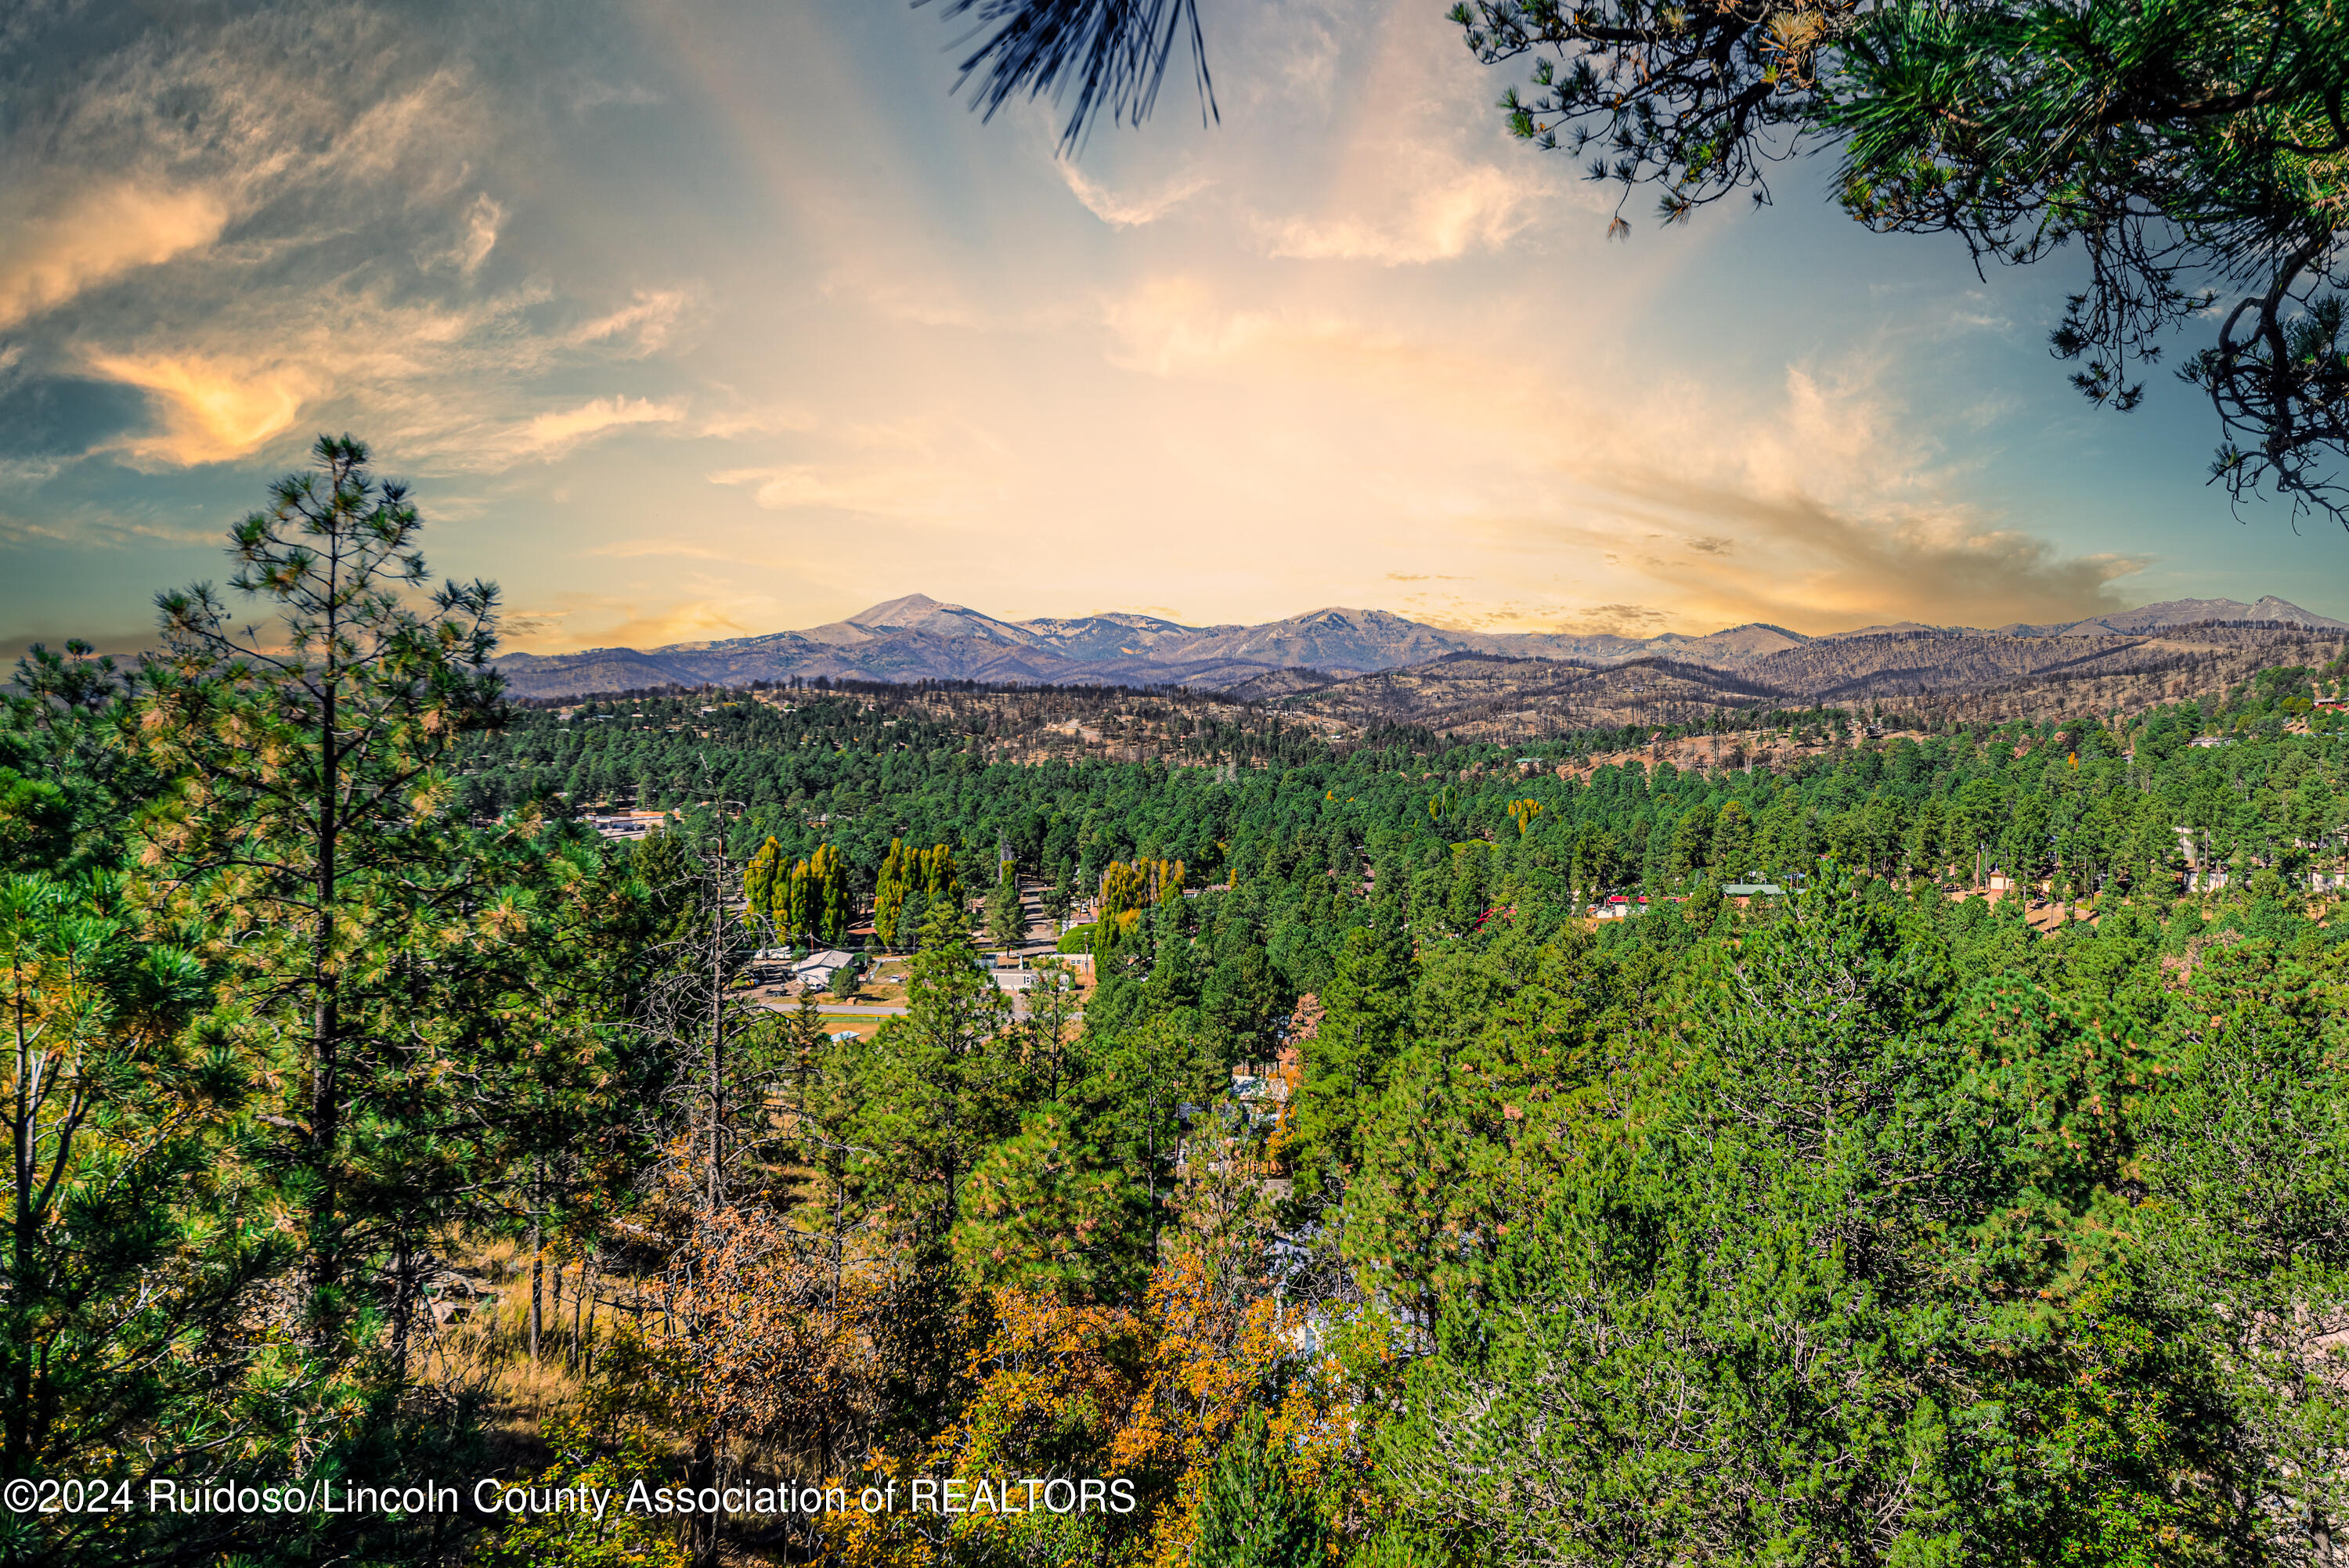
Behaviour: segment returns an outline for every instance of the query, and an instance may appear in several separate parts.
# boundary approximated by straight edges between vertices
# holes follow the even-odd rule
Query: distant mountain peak
[[[2315,614],[2272,595],[2262,597],[2252,605],[2251,619],[2289,622],[2331,628],[2344,627],[2344,623]]]
[[[2229,599],[2183,599],[2155,603],[2102,615],[2095,619],[2119,631],[2136,633],[2164,626],[2214,622],[2274,622],[2293,624],[2323,629],[2349,629],[2349,624],[2315,614],[2273,595],[2265,595],[2252,604]]]
[[[561,655],[511,655],[498,661],[516,696],[550,696],[671,685],[688,686],[823,677],[896,682],[954,678],[1001,685],[1075,684],[1184,685],[1206,690],[1294,688],[1293,670],[1311,669],[1327,680],[1423,665],[1454,655],[1562,661],[1592,669],[1659,656],[1726,672],[1755,667],[1804,646],[1871,638],[1941,642],[1956,637],[2139,639],[2168,627],[2211,622],[2280,622],[2321,631],[2349,632],[2349,626],[2270,595],[2250,604],[2224,599],[2178,600],[2063,624],[2007,626],[1988,634],[1903,622],[1813,637],[1766,623],[1747,623],[1699,636],[1537,632],[1490,633],[1433,625],[1384,610],[1328,605],[1287,619],[1249,625],[1192,626],[1133,612],[1009,623],[961,605],[911,593],[822,626],[650,649],[607,648]]]
[[[935,600],[925,594],[916,593],[874,605],[845,619],[848,624],[869,629],[900,627],[917,622],[932,614],[963,611],[965,607]]]

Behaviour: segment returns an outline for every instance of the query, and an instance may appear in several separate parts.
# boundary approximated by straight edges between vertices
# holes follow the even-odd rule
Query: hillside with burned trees
[[[2204,624],[2141,635],[2021,636],[1921,629],[1816,639],[1724,668],[1659,655],[1599,666],[1465,654],[1415,666],[1338,680],[1295,675],[1239,688],[1297,715],[1339,719],[1358,729],[1382,724],[1413,724],[1462,737],[1499,741],[1612,725],[1731,725],[1741,709],[1854,705],[1927,724],[2001,722],[2132,714],[2157,704],[2219,695],[2269,667],[2332,663],[2349,646],[2338,633],[2271,624]]]

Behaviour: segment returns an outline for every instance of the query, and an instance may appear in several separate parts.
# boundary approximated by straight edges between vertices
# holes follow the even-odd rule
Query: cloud
[[[1557,622],[1557,630],[1577,635],[1611,635],[1641,637],[1653,636],[1667,628],[1673,616],[1662,609],[1640,603],[1616,603],[1593,605]]]
[[[0,661],[13,668],[15,662],[27,655],[32,645],[36,643],[58,650],[69,640],[78,637],[93,645],[99,654],[116,658],[119,664],[127,665],[157,645],[156,630],[151,623],[131,626],[94,626],[66,620],[52,610],[46,614],[47,624],[0,626]]]
[[[689,301],[686,292],[673,290],[636,291],[632,304],[585,323],[569,333],[569,341],[576,346],[624,342],[627,350],[641,357],[655,353],[665,346]]]
[[[601,81],[589,81],[573,95],[571,106],[574,113],[584,114],[607,105],[628,107],[650,107],[666,101],[660,95],[637,84],[616,84]]]
[[[1135,227],[1154,222],[1192,196],[1210,187],[1214,181],[1202,175],[1192,175],[1175,180],[1151,195],[1131,199],[1123,198],[1084,176],[1072,161],[1057,160],[1057,167],[1069,189],[1090,211],[1114,228]]]
[[[765,510],[781,511],[818,510],[885,516],[941,519],[953,502],[955,488],[952,479],[942,473],[885,462],[795,465],[723,470],[708,476],[713,484],[750,487],[753,503]]]
[[[1330,129],[1339,129],[1334,159],[1319,170],[1300,160],[1297,174],[1320,176],[1284,201],[1260,202],[1253,225],[1259,247],[1274,258],[1366,263],[1383,267],[1413,267],[1506,249],[1555,205],[1583,212],[1591,198],[1561,183],[1559,168],[1507,136],[1492,106],[1494,86],[1489,74],[1459,46],[1459,30],[1435,9],[1403,6],[1375,15],[1329,15],[1322,38],[1294,58],[1323,86],[1345,84],[1337,108],[1323,107],[1321,115],[1338,123],[1309,140],[1328,143]]]
[[[811,455],[798,461],[723,469],[705,476],[711,484],[748,489],[752,503],[762,510],[785,512],[835,512],[960,530],[992,527],[997,516],[988,509],[1008,498],[1001,473],[1008,449],[999,432],[958,411],[872,420],[807,421],[795,430]]]
[[[1444,349],[1425,347],[1404,336],[1311,307],[1233,308],[1223,303],[1211,281],[1193,274],[1154,278],[1103,304],[1100,319],[1112,338],[1107,359],[1116,367],[1162,377],[1269,373],[1316,380],[1354,370],[1383,377],[1405,363],[1443,356]]]
[[[1603,347],[1585,354],[1569,372],[1511,352],[1507,343],[1319,310],[1235,306],[1202,277],[1151,279],[1110,302],[1103,314],[1110,363],[1176,382],[1211,383],[1224,397],[1258,394],[1289,410],[1273,444],[1285,469],[1314,472],[1332,511],[1386,521],[1384,535],[1357,521],[1345,533],[1352,549],[1415,548],[1432,528],[1458,542],[1453,572],[1468,579],[1443,608],[1462,624],[1545,624],[1588,631],[1705,631],[1757,618],[1823,632],[1883,620],[2055,620],[2113,607],[2112,586],[2147,564],[2137,555],[2069,553],[1971,500],[1979,454],[1945,452],[1936,428],[1891,389],[1899,346],[1868,346],[1833,360],[1787,366],[1774,385],[1666,375]],[[1536,570],[1556,585],[1546,604],[1524,596]],[[1234,429],[1226,432],[1226,459],[1253,458]],[[1387,580],[1411,583],[1429,574],[1395,572]]]
[[[603,632],[610,645],[646,648],[748,635],[772,629],[756,605],[747,606],[739,601],[704,600],[681,602],[653,608],[628,607],[624,617]]]
[[[1986,624],[2075,617],[2117,606],[2113,585],[2149,565],[2148,558],[2117,553],[2071,554],[1971,500],[1975,455],[1953,460],[1885,378],[1895,355],[1868,348],[1828,366],[1787,366],[1775,393],[1693,383],[1649,382],[1640,396],[1577,410],[1584,440],[1554,459],[1588,487],[1579,519],[1537,531],[1594,557],[1604,555],[1643,586],[1642,598],[1671,606],[1682,628],[1699,631],[1759,619],[1815,632],[1896,620]],[[1645,533],[1654,543],[1632,557],[1629,542]]]
[[[214,462],[244,456],[293,426],[316,385],[309,374],[294,365],[214,360],[192,356],[138,356],[95,354],[86,363],[95,374],[145,390],[161,416],[159,428],[119,439],[119,448],[139,461],[181,466]]]
[[[1394,149],[1385,176],[1353,196],[1348,211],[1319,217],[1297,217],[1265,224],[1270,254],[1289,259],[1364,261],[1388,266],[1419,264],[1457,258],[1474,250],[1499,250],[1534,221],[1544,191],[1541,178],[1519,169],[1466,163],[1439,149],[1423,146]]]
[[[676,598],[649,603],[635,596],[579,592],[558,593],[515,608],[504,620],[506,651],[548,654],[594,647],[654,648],[682,643],[703,642],[774,630],[779,608],[774,599],[713,578],[689,583],[689,592]]]
[[[495,246],[500,228],[506,215],[504,208],[483,192],[466,211],[464,236],[460,252],[461,271],[470,276],[478,270]]]
[[[495,468],[539,457],[590,430],[593,405],[515,427],[500,414],[521,397],[520,384],[577,356],[529,328],[529,314],[545,296],[533,286],[455,306],[396,296],[391,289],[322,287],[291,295],[266,291],[209,302],[201,313],[170,304],[143,324],[94,321],[89,336],[58,350],[78,371],[144,392],[151,419],[134,434],[106,439],[92,450],[128,452],[142,465],[201,464],[262,452],[304,420],[364,430],[377,448],[409,466],[429,461],[462,469]],[[626,421],[648,417],[632,404],[605,410]],[[289,449],[269,454],[277,461],[296,456]]]
[[[508,213],[506,208],[485,192],[478,194],[458,217],[451,229],[434,232],[415,250],[419,266],[427,268],[446,267],[471,281],[493,253]]]
[[[667,345],[690,298],[686,290],[650,288],[566,331],[552,278],[565,271],[560,248],[514,259],[529,282],[489,292],[515,211],[538,186],[533,139],[554,133],[531,112],[551,105],[479,74],[481,52],[384,6],[256,7],[214,26],[156,27],[80,56],[63,39],[47,56],[47,109],[0,129],[0,160],[27,175],[0,192],[0,325],[26,324],[17,349],[45,376],[68,366],[144,393],[151,424],[57,457],[126,452],[140,466],[203,463],[255,455],[285,461],[297,449],[271,449],[311,418],[360,430],[399,461],[479,469],[552,456],[614,424],[682,418],[682,407],[616,398],[515,424],[516,409],[547,406],[539,380],[616,356],[644,358]]]
[[[785,405],[746,407],[706,418],[697,426],[696,435],[713,439],[732,439],[751,436],[804,432],[815,428],[818,422],[813,413],[802,407]]]
[[[0,204],[0,328],[64,304],[88,290],[141,267],[155,265],[216,241],[227,222],[228,208],[221,197],[212,191],[125,181],[71,190],[54,198],[45,211],[11,211]]]
[[[1936,513],[1867,517],[1803,492],[1765,495],[1651,472],[1618,474],[1612,481],[1643,519],[1688,519],[1743,525],[1746,546],[1766,567],[1695,564],[1660,571],[1680,592],[1688,613],[1709,613],[1723,624],[1764,619],[1807,631],[1844,630],[1857,624],[1904,620],[1986,625],[2081,617],[2120,606],[2111,585],[2149,566],[2150,558],[2111,553],[2065,555],[2050,542],[2019,529],[1988,524],[1956,509]]]
[[[14,389],[59,387],[40,427],[0,405],[0,510],[81,541],[144,548],[75,511],[81,500],[160,521],[249,502],[317,429],[355,430],[421,488],[434,518],[475,517],[442,537],[542,604],[571,588],[612,595],[542,619],[533,638],[650,643],[819,622],[820,593],[864,603],[889,562],[918,561],[940,595],[1055,613],[1150,589],[1203,620],[1265,620],[1317,602],[1415,603],[1469,624],[1705,630],[1754,617],[1822,629],[1890,619],[2052,620],[2099,607],[2136,561],[2084,555],[2101,516],[2135,548],[2178,544],[2193,504],[2092,486],[2100,456],[2065,452],[2003,409],[1973,432],[1982,333],[1927,309],[1965,269],[1850,257],[1796,208],[1727,214],[1638,253],[1607,247],[1577,168],[1510,141],[1491,107],[1503,80],[1470,58],[1439,5],[1302,0],[1231,11],[1223,129],[1206,134],[1171,113],[1081,175],[1049,161],[1048,140],[982,129],[938,90],[902,97],[906,16],[884,9],[848,26],[822,7],[737,7],[673,29],[646,8],[585,0],[551,30],[505,0],[430,15],[373,0],[269,4],[66,36],[11,58],[38,99],[0,128],[0,277],[25,319],[0,334]],[[1770,312],[1740,311],[1739,278],[1777,277]],[[117,470],[222,460],[241,466],[181,477]],[[1865,341],[1878,318],[1910,334],[1887,352]],[[1913,282],[1890,304],[1867,292],[1878,277]],[[95,602],[102,573],[56,580]]]
[[[657,403],[646,398],[632,399],[617,396],[590,400],[572,408],[541,414],[528,422],[517,434],[515,444],[520,450],[550,459],[607,430],[637,425],[676,423],[686,418],[682,403]]]
[[[222,535],[215,521],[191,521],[184,509],[83,503],[33,516],[0,508],[0,545],[46,544],[100,545],[109,548],[145,550],[217,546]]]

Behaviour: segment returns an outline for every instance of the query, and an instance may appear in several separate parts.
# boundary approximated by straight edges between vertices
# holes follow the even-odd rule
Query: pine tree
[[[925,917],[919,951],[909,965],[906,1014],[889,1018],[863,1050],[861,1073],[869,1098],[859,1109],[852,1140],[863,1149],[852,1174],[866,1192],[890,1206],[911,1247],[943,1243],[959,1212],[964,1183],[981,1151],[1004,1129],[1008,1011],[1003,995],[981,970],[966,925],[955,906],[940,902]]]
[[[1051,887],[1041,900],[1044,913],[1058,925],[1067,921],[1074,906],[1071,869],[1064,861],[1060,868]]]
[[[1151,1191],[1132,1181],[1132,1171],[1096,1141],[1094,1120],[1081,1109],[1050,1101],[1023,1116],[1017,1134],[989,1148],[971,1172],[952,1243],[960,1271],[982,1289],[1044,1290],[1073,1303],[1130,1299],[1148,1266],[1144,1251]]]
[[[999,877],[988,902],[987,918],[988,934],[999,945],[1009,947],[1018,944],[1026,935],[1026,918],[1015,862],[1006,861],[1000,863]]]
[[[1370,923],[1349,932],[1339,955],[1335,977],[1319,996],[1325,1011],[1316,1036],[1305,1050],[1304,1077],[1294,1117],[1294,1148],[1300,1195],[1340,1181],[1355,1162],[1356,1130],[1387,1079],[1390,1066],[1410,1038],[1413,969],[1411,948],[1392,904],[1381,904]]]
[[[210,585],[159,596],[166,640],[119,736],[159,795],[136,820],[138,873],[45,886],[33,878],[1,893],[16,1037],[9,1071],[19,1182],[0,1340],[38,1349],[30,1367],[1,1352],[8,1465],[48,1473],[328,1475],[436,1464],[420,1443],[460,1433],[461,1407],[403,1398],[427,1243],[465,1222],[496,1227],[524,1209],[555,1217],[571,1191],[638,1154],[626,1110],[658,1089],[600,1030],[594,1008],[628,995],[641,907],[597,845],[537,810],[480,830],[466,821],[451,755],[466,736],[499,722],[494,588],[450,584],[415,611],[417,516],[399,487],[372,480],[363,448],[347,438],[318,443],[318,472],[288,478],[232,533],[236,587],[276,610],[274,624],[239,629]],[[378,1520],[161,1514],[57,1522],[95,1561],[398,1559],[411,1525]],[[19,1532],[0,1554],[46,1554]]]
[[[1313,1568],[1328,1560],[1330,1533],[1312,1492],[1293,1483],[1275,1449],[1262,1408],[1254,1408],[1231,1434],[1218,1456],[1197,1508],[1197,1546],[1191,1559],[1197,1568]]]
[[[352,1229],[366,1226],[379,1203],[407,1203],[406,1184],[353,1141],[377,1142],[374,1117],[409,1091],[405,1080],[419,1065],[406,1046],[400,977],[361,957],[369,947],[448,916],[479,864],[452,853],[446,763],[460,738],[501,720],[501,684],[490,663],[497,645],[497,589],[487,583],[450,583],[430,595],[433,620],[409,609],[403,594],[426,582],[415,544],[422,521],[401,484],[376,481],[360,442],[321,437],[314,471],[280,480],[270,510],[250,515],[233,530],[234,590],[271,603],[282,616],[274,636],[246,640],[209,583],[159,595],[168,651],[147,666],[150,757],[195,787],[158,835],[163,862],[193,900],[188,913],[237,932],[235,964],[267,978],[303,1015],[295,1158],[305,1181],[311,1311],[322,1335],[353,1310],[344,1295]]]
[[[12,1160],[7,1233],[0,1248],[0,1478],[108,1474],[122,1432],[135,1426],[158,1459],[191,1453],[235,1419],[245,1364],[231,1346],[252,1286],[284,1265],[287,1250],[255,1191],[251,1162],[267,1156],[243,1109],[260,1088],[254,1064],[220,1051],[219,1031],[190,1028],[211,987],[191,954],[146,937],[121,873],[94,872],[64,882],[34,872],[0,877],[0,1005],[14,1048],[0,1071]]]

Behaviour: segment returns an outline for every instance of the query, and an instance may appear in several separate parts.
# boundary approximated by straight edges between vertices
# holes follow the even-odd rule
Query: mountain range
[[[2075,622],[1978,629],[1899,624],[1814,636],[1756,622],[1699,636],[1668,634],[1650,638],[1560,633],[1478,633],[1435,626],[1379,610],[1329,608],[1262,624],[1194,626],[1134,613],[1009,622],[916,593],[875,605],[844,620],[817,627],[649,649],[605,648],[556,655],[508,655],[498,662],[514,696],[528,697],[582,696],[626,689],[831,677],[906,683],[927,679],[968,680],[995,685],[1157,685],[1270,695],[1350,676],[1417,667],[1464,655],[1546,660],[1599,669],[1648,658],[1728,672],[1787,662],[1782,655],[1854,639],[1962,640],[1970,649],[2002,639],[2135,639],[2175,626],[2254,624],[2349,633],[2349,625],[2269,595],[2251,603],[2224,599],[2187,599],[2150,604]],[[1931,648],[1919,648],[1920,663],[1933,663]]]

